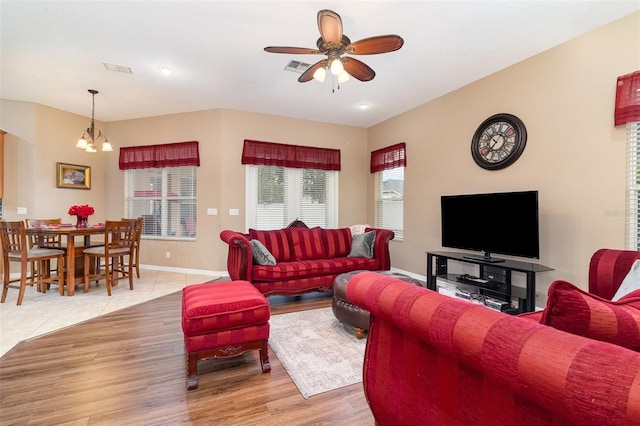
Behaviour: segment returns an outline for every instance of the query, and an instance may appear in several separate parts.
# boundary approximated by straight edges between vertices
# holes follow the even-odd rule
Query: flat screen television
[[[489,193],[441,196],[441,212],[442,246],[452,248],[483,252],[483,256],[468,256],[472,258],[490,262],[499,262],[503,260],[491,257],[493,253],[529,258],[539,258],[538,191],[522,191],[516,192]]]

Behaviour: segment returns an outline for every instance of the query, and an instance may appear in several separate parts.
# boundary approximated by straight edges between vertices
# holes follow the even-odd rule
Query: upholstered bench
[[[248,281],[233,281],[228,282],[199,284],[184,287],[182,297],[182,325],[187,356],[187,386],[189,390],[196,389],[198,385],[197,370],[197,362],[204,359],[236,356],[248,350],[259,349],[262,373],[271,371],[268,355],[268,347],[270,310],[268,300]]]
[[[358,270],[345,273],[339,275],[335,278],[333,286],[334,295],[333,293],[332,309],[335,316],[342,323],[348,325],[353,326],[356,337],[359,339],[363,338],[364,332],[369,329],[370,313],[351,303],[348,299],[346,294],[346,290],[349,280],[357,274],[367,271]],[[376,273],[397,278],[418,286],[423,286],[419,281],[404,274],[390,271],[375,271]]]

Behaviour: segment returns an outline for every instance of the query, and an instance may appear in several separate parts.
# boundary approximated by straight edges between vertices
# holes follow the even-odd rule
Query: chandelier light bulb
[[[313,77],[316,80],[320,82],[322,82],[325,80],[326,74],[326,70],[324,67],[320,67],[322,68],[319,68],[314,72]]]
[[[85,151],[90,153],[94,153],[97,152],[97,151],[93,145],[91,144],[89,144],[86,149]]]
[[[87,140],[86,140],[83,135],[78,141],[76,145],[76,148],[82,149],[86,149],[88,145],[88,144]]]
[[[336,59],[332,61],[330,68],[332,74],[337,76],[341,74],[344,70],[344,68],[340,58],[336,58]]]
[[[105,140],[105,141],[102,146],[102,149],[100,149],[104,152],[111,152],[113,151],[113,147],[112,146],[108,140]]]

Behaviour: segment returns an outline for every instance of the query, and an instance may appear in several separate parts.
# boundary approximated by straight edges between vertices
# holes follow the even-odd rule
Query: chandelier
[[[78,141],[75,148],[83,149],[87,152],[97,152],[96,145],[102,138],[102,146],[101,150],[109,152],[114,151],[106,136],[100,130],[95,128],[94,120],[95,112],[95,95],[99,93],[97,90],[89,89],[88,92],[92,94],[92,114],[90,127],[85,130],[82,136]]]

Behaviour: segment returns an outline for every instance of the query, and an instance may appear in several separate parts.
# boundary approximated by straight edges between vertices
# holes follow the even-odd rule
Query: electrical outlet
[[[165,256],[168,260],[170,257],[170,251],[166,251],[165,254]]]

